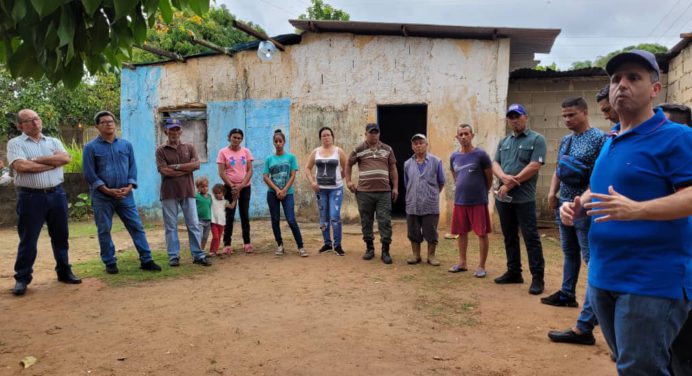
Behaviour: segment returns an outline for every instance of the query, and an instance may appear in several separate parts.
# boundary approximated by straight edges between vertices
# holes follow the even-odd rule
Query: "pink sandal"
[[[253,247],[252,245],[248,243],[243,245],[244,252],[247,254],[249,254],[253,253]]]
[[[223,250],[223,254],[226,255],[232,255],[234,252],[233,247],[229,245],[230,246],[225,246]]]

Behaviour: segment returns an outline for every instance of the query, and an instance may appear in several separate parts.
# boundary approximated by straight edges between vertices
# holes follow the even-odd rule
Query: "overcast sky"
[[[573,61],[592,60],[611,51],[639,43],[660,43],[670,48],[678,42],[680,33],[692,31],[692,0],[662,0],[652,1],[628,0],[413,0],[325,0],[325,2],[349,13],[352,21],[390,22],[474,26],[545,28],[558,28],[562,30],[555,42],[550,54],[539,54],[535,56],[545,65],[555,62],[560,69],[568,69]],[[271,36],[294,32],[287,19],[297,18],[311,4],[310,0],[216,0],[216,4],[224,4],[240,19],[261,25]]]

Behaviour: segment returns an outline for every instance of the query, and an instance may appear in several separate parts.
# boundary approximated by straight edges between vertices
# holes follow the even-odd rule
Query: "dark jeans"
[[[682,299],[677,300],[621,293],[604,290],[589,285],[588,289],[593,307],[604,337],[616,359],[616,366],[619,375],[670,375],[670,348],[687,318],[692,303]]]
[[[139,259],[141,263],[147,262],[152,260],[151,250],[147,240],[143,225],[136,206],[132,192],[126,197],[119,199],[106,195],[95,189],[92,194],[92,206],[94,213],[94,218],[98,233],[98,237],[102,262],[106,265],[115,264],[117,261],[115,254],[115,247],[111,237],[112,221],[114,213],[117,214],[125,226],[132,240],[139,255]]]
[[[496,200],[496,207],[500,218],[501,226],[504,237],[504,241],[507,260],[507,267],[508,271],[519,274],[522,272],[520,247],[518,230],[521,229],[522,236],[527,250],[529,266],[532,275],[535,277],[543,278],[544,274],[544,261],[541,243],[537,228],[535,202],[519,203],[507,203]]]
[[[251,194],[251,185],[240,190],[240,192],[236,206],[232,209],[226,207],[226,224],[224,229],[223,240],[224,247],[231,244],[236,209],[239,207],[243,241],[244,244],[251,244],[250,233],[249,209]],[[225,198],[230,202],[232,201],[232,195],[231,188],[227,186]]]
[[[300,230],[295,218],[294,207],[294,194],[289,194],[282,200],[278,199],[275,192],[271,191],[267,191],[267,203],[268,203],[271,220],[272,229],[277,245],[283,245],[280,226],[280,209],[283,207],[284,214],[296,242],[298,249],[303,248],[303,242]]]
[[[37,243],[43,224],[47,225],[54,257],[56,264],[55,270],[58,274],[70,272],[71,268],[68,258],[68,237],[67,198],[62,186],[58,186],[55,191],[48,193],[34,191],[30,192],[18,187],[16,209],[18,217],[17,231],[20,239],[15,266],[15,280],[28,283],[32,282],[33,265],[37,255]]]
[[[378,228],[380,232],[380,239],[382,244],[390,244],[392,233],[391,217],[392,195],[388,190],[387,192],[357,192],[356,196],[361,223],[364,242],[374,241],[373,225],[375,215],[377,215]]]
[[[673,375],[678,376],[692,376],[692,310],[688,314],[686,322],[673,343],[671,350]]]

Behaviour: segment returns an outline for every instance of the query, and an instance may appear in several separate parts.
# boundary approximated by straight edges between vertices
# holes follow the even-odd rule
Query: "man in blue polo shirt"
[[[581,204],[592,218],[589,240],[591,255],[589,266],[589,289],[590,299],[606,340],[617,360],[617,368],[620,375],[669,375],[670,348],[692,307],[689,300],[692,293],[692,191],[689,187],[692,183],[692,130],[670,122],[660,109],[653,110],[653,100],[661,92],[660,73],[655,57],[649,52],[634,50],[614,56],[607,64],[606,69],[610,77],[610,101],[621,120],[615,127],[617,134],[606,141],[596,162],[590,182],[590,189],[571,203],[563,203],[560,215],[564,224],[572,225],[575,218],[584,214]]]

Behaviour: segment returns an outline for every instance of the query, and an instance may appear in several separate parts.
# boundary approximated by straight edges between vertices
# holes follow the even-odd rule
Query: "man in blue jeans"
[[[70,158],[59,139],[42,135],[42,121],[37,113],[29,109],[23,109],[17,113],[17,128],[22,131],[21,135],[10,140],[7,145],[7,158],[10,166],[15,172],[14,184],[17,189],[17,212],[18,218],[17,229],[20,240],[14,269],[16,284],[12,291],[15,296],[23,296],[32,280],[33,265],[37,256],[37,243],[43,224],[47,224],[56,265],[58,281],[71,284],[78,284],[82,281],[72,273],[68,258],[68,234],[67,197],[61,185],[64,179],[62,166],[70,162]]]
[[[200,163],[194,145],[181,142],[182,127],[178,118],[168,118],[165,122],[165,127],[164,131],[167,136],[167,142],[157,148],[155,153],[157,168],[161,176],[160,198],[162,208],[169,265],[175,267],[180,266],[180,244],[178,236],[178,218],[179,208],[182,209],[183,215],[187,229],[189,245],[194,264],[205,266],[212,266],[201,247],[201,230],[197,214],[193,171],[199,169]]]
[[[95,125],[99,132],[99,136],[86,144],[83,150],[83,169],[85,178],[89,185],[95,222],[97,227],[101,258],[106,267],[106,273],[115,274],[119,272],[115,255],[115,248],[110,234],[114,211],[120,217],[129,233],[139,254],[140,268],[147,271],[161,271],[160,267],[153,261],[142,223],[135,204],[132,191],[137,185],[137,172],[132,145],[126,140],[116,137],[116,123],[115,116],[106,110],[96,114],[94,119]]]
[[[653,110],[654,99],[661,92],[660,71],[654,55],[646,51],[632,50],[614,56],[605,66],[610,78],[610,102],[621,119],[614,129],[617,133],[606,141],[596,162],[590,181],[590,189],[570,203],[564,203],[559,212],[564,225],[571,225],[585,213],[592,217],[589,241],[591,254],[589,266],[589,297],[605,338],[616,359],[618,374],[623,375],[670,375],[670,347],[687,318],[692,290],[692,248],[689,240],[692,233],[692,159],[692,129],[670,122],[660,109]]]
[[[521,230],[528,256],[529,266],[532,278],[529,294],[537,295],[544,291],[544,261],[541,241],[538,233],[535,202],[538,171],[545,162],[546,144],[543,136],[527,127],[528,117],[526,109],[521,104],[512,104],[508,109],[506,115],[508,124],[513,132],[502,139],[498,145],[492,167],[493,172],[500,182],[500,186],[496,192],[496,207],[500,220],[507,259],[507,271],[493,281],[500,284],[523,283],[519,237],[519,228]]]
[[[549,331],[548,336],[552,341],[557,342],[569,343],[587,345],[591,345],[595,344],[595,338],[592,332],[596,323],[596,319],[590,301],[588,293],[588,283],[583,306],[575,326],[561,331]],[[585,248],[581,249],[584,262],[588,265],[590,253],[588,246],[588,228],[590,228],[590,218],[586,217],[579,219],[575,222],[575,226],[567,226],[561,223],[558,212],[558,220],[562,237],[563,232],[567,235],[563,238],[563,250],[565,249],[564,244],[565,240],[570,239],[574,239],[574,235],[578,234],[582,228],[580,240],[586,238],[583,242]],[[615,123],[619,122],[619,118],[616,112],[612,108],[609,102],[609,86],[608,84],[597,93],[596,98],[600,110],[603,114],[605,119]],[[567,304],[558,304],[564,301],[556,292],[552,297],[559,296],[555,301],[547,301],[550,297],[541,299],[543,303],[558,306]],[[565,275],[572,269],[568,268],[567,252],[565,252]],[[599,142],[595,157],[597,157],[603,142]],[[572,200],[560,200],[560,204],[571,201]],[[556,202],[551,202],[551,206],[558,203]],[[549,201],[553,200],[549,194]],[[605,141],[605,135],[603,135],[603,141]],[[553,187],[551,183],[551,194]],[[578,249],[576,255],[578,258]],[[583,230],[586,226],[586,231]],[[550,304],[556,301],[555,304]]]

